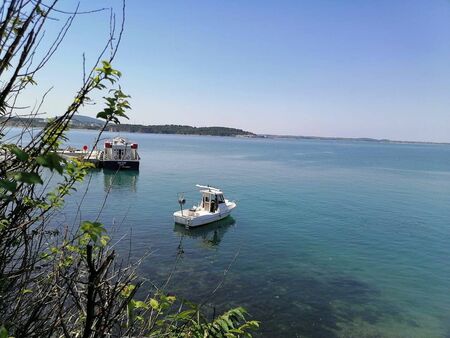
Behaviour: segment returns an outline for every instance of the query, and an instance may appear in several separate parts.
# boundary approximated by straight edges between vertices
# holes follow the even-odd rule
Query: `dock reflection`
[[[137,184],[139,173],[139,171],[127,170],[120,171],[114,170],[103,169],[104,179],[104,190],[107,191],[111,189],[113,190],[117,189],[118,190],[125,190],[123,189],[129,190],[136,193],[137,188]]]
[[[174,231],[180,235],[194,239],[199,239],[202,245],[208,248],[212,248],[218,246],[222,240],[223,237],[230,227],[235,224],[235,220],[230,216],[226,218],[221,220],[207,225],[201,226],[194,228],[186,229],[183,225],[177,224],[174,225]]]

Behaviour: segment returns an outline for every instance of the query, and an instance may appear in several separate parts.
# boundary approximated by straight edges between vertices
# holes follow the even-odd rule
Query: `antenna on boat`
[[[178,202],[180,206],[181,214],[183,217],[183,206],[186,202],[185,197],[184,199],[184,195],[183,193],[179,193],[178,196]]]

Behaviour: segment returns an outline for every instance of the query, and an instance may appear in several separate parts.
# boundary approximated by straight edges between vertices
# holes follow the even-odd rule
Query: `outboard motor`
[[[186,201],[183,194],[180,194],[178,198],[178,202],[180,206],[181,213],[183,216],[183,206],[186,202]]]

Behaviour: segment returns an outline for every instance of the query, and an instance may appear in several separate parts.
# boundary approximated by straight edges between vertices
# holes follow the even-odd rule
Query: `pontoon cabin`
[[[104,168],[115,169],[139,169],[139,162],[140,158],[137,151],[139,145],[135,143],[129,143],[125,138],[121,137],[117,137],[110,141],[105,141],[103,163]]]

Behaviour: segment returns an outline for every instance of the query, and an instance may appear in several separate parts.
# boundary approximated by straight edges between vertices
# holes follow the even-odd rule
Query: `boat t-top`
[[[214,187],[199,185],[195,186],[199,188],[202,197],[200,202],[196,207],[195,205],[189,209],[182,209],[186,201],[183,194],[179,194],[179,198],[178,201],[180,205],[180,210],[173,213],[175,223],[184,224],[186,228],[195,227],[217,221],[229,216],[231,212],[236,206],[236,202],[225,199],[222,191]]]

